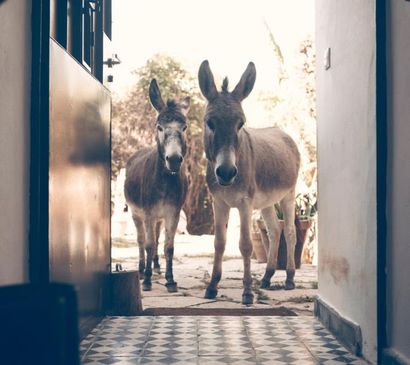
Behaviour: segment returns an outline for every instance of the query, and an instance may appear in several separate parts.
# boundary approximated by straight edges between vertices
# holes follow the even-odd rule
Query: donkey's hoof
[[[292,281],[286,281],[285,284],[285,290],[291,290],[295,289],[295,283]]]
[[[209,286],[206,290],[204,298],[205,297],[207,299],[212,299],[216,298],[218,291],[215,287],[215,289],[213,288],[209,288]]]
[[[150,282],[146,282],[144,281],[142,285],[142,290],[145,291],[151,291],[152,289],[152,283]]]
[[[178,287],[176,282],[171,282],[173,283],[166,283],[165,285],[167,289],[167,290],[169,293],[173,293],[178,292]]]
[[[260,288],[265,289],[269,289],[270,287],[270,281],[265,279],[262,279],[260,284]]]
[[[153,270],[156,274],[161,275],[161,269],[158,265],[158,267],[154,267],[154,269]]]
[[[250,305],[253,304],[254,299],[254,295],[252,294],[243,294],[242,297],[242,304],[246,305]]]

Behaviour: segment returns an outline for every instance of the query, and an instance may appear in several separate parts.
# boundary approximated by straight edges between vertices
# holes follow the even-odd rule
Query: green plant
[[[282,220],[284,219],[283,214],[283,212],[279,204],[280,203],[276,203],[275,205],[275,209],[278,219]]]
[[[316,192],[312,193],[306,193],[304,194],[300,193],[296,195],[295,202],[295,212],[296,216],[300,219],[306,219],[314,217],[317,211],[317,205]],[[284,219],[283,212],[279,204],[275,203],[275,208],[278,219],[282,220]]]
[[[299,218],[300,219],[306,219],[311,218],[316,214],[317,210],[317,203],[316,192],[312,193],[307,193],[303,194],[299,193],[296,197],[296,204],[295,208],[296,210],[296,214]]]

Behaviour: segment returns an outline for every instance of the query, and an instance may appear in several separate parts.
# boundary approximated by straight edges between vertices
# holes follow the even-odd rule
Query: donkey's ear
[[[165,104],[161,96],[161,95],[156,79],[152,79],[149,89],[149,96],[151,103],[155,109],[159,112],[160,112],[165,109]]]
[[[237,100],[241,101],[247,97],[253,89],[256,78],[256,70],[255,66],[253,62],[250,62],[248,65],[239,82],[236,86],[234,90],[233,89],[232,94]]]
[[[216,98],[218,94],[214,80],[213,74],[212,73],[210,69],[208,60],[206,60],[201,63],[198,74],[199,85],[202,93],[207,100],[211,101]]]
[[[185,116],[186,116],[189,110],[190,106],[190,97],[188,96],[181,100],[179,104],[181,109],[182,114]]]

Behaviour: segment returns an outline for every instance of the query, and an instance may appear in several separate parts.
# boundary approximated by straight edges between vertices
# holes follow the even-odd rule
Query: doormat
[[[298,316],[295,312],[285,307],[269,308],[195,308],[186,307],[182,308],[160,308],[147,308],[140,314],[143,316]]]

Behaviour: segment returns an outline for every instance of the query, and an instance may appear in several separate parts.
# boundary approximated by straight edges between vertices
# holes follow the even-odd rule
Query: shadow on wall
[[[83,164],[87,165],[102,164],[106,163],[107,159],[110,159],[110,152],[109,140],[106,138],[107,132],[104,127],[100,112],[95,107],[96,103],[94,102],[84,103],[82,110],[78,110],[78,114],[75,118],[76,122],[73,128],[75,145],[74,150],[70,157],[71,164]]]

